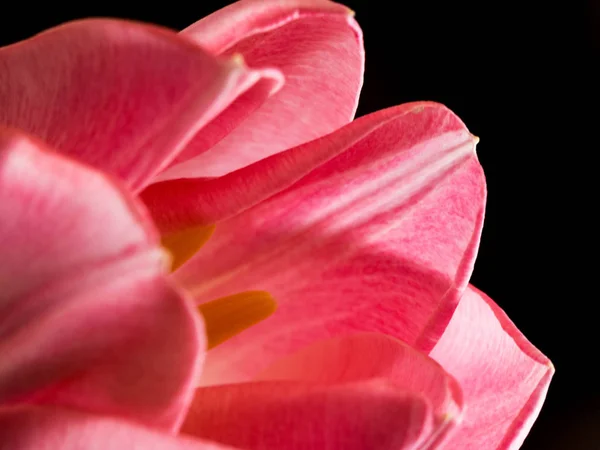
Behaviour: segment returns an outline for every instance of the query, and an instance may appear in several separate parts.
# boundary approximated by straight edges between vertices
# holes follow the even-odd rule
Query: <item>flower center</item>
[[[216,346],[272,315],[276,311],[277,304],[268,292],[262,291],[247,291],[220,298],[199,305],[198,309],[204,318],[207,343],[207,350]],[[208,241],[215,229],[214,225],[189,228],[164,235],[161,239],[162,246],[171,254],[171,271],[174,271],[188,260]]]

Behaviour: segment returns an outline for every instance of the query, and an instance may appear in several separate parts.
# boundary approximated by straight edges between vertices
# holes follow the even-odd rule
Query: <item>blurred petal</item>
[[[112,418],[90,415],[70,410],[61,410],[46,408],[35,408],[31,407],[0,411],[0,449],[5,450],[122,450],[126,449],[141,450],[234,450],[230,447],[185,437],[176,437]]]
[[[222,175],[276,153],[329,133],[349,122],[354,116],[363,79],[364,55],[361,30],[346,7],[329,1],[301,0],[242,0],[220,10],[185,29],[182,33],[215,54],[226,55],[241,54],[250,67],[276,67],[284,74],[286,82],[282,89],[267,101],[235,129],[230,124],[223,124],[222,133],[211,133],[200,136],[176,159],[178,163],[159,176],[160,180],[195,177],[212,177]]]
[[[269,166],[272,161],[261,162],[247,178],[258,187],[261,176],[269,185],[271,173],[276,179],[275,184],[296,179],[299,167],[309,174],[288,188],[238,215],[220,223],[211,239],[196,256],[173,275],[192,291],[199,303],[246,290],[266,290],[277,300],[278,310],[269,318],[211,351],[203,376],[203,383],[225,382],[248,379],[280,357],[312,342],[352,331],[372,331],[387,334],[426,352],[432,349],[444,330],[470,277],[481,231],[485,199],[484,177],[474,151],[476,140],[453,113],[439,104],[424,103],[405,105],[361,118],[332,135],[280,155],[279,166]],[[253,196],[241,181],[234,189],[242,195]],[[327,161],[311,172],[308,163],[320,159]]]
[[[181,432],[250,450],[265,449],[328,449],[335,450],[394,449],[415,449],[432,433],[431,411],[427,402],[417,394],[398,391],[381,379],[368,382],[343,384],[335,386],[280,381],[237,384],[198,389],[191,409]]]
[[[453,435],[445,448],[465,450],[486,448],[505,449],[516,449],[520,447],[538,415],[546,394],[554,369],[549,360],[524,337],[501,309],[483,293],[469,285],[462,298],[445,332],[429,355],[435,359],[450,373],[456,377],[464,390],[466,410],[462,424]]]
[[[463,406],[462,393],[459,385],[441,366],[432,359],[398,340],[385,335],[370,333],[361,333],[318,342],[293,354],[278,360],[258,376],[257,380],[292,380],[331,384],[346,382],[356,382],[376,378],[384,379],[398,390],[421,394],[432,407],[435,431],[430,438],[428,445],[439,444],[460,420]]]
[[[249,70],[237,61],[219,60],[208,54],[190,40],[171,31],[154,26],[118,20],[93,19],[78,21],[59,26],[25,41],[0,49],[0,125],[18,128],[40,138],[59,151],[120,177],[134,190],[140,189],[178,154],[199,130],[224,111],[222,119],[234,125],[260,104],[281,83],[281,74],[272,70]],[[227,107],[237,99],[236,107],[228,113]]]
[[[168,428],[177,427],[190,400],[194,381],[199,374],[203,343],[202,324],[191,303],[175,290],[165,278],[165,256],[147,235],[145,219],[138,213],[136,204],[99,172],[37,147],[33,141],[18,134],[0,130],[0,285],[0,404],[57,404],[94,412],[121,415],[146,424]]]

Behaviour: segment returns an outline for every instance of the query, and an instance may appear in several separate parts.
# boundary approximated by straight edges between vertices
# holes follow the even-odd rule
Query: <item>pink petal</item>
[[[281,74],[272,70],[249,70],[238,62],[215,59],[190,40],[171,31],[154,26],[118,20],[94,19],[72,22],[52,29],[25,41],[0,49],[0,125],[18,128],[40,138],[63,153],[86,162],[121,178],[134,190],[138,190],[171,161],[202,128],[225,110],[222,120],[234,125],[257,107],[281,83]],[[237,99],[236,106],[230,112],[226,108]]]
[[[158,236],[144,210],[105,176],[51,152],[41,143],[19,133],[0,128],[0,218],[0,245],[3,263],[0,267],[0,307],[56,279],[69,276],[72,271],[86,265],[97,265],[133,255],[158,243]]]
[[[538,415],[546,394],[554,369],[549,360],[524,337],[501,309],[483,293],[469,285],[462,298],[445,332],[429,355],[435,359],[450,373],[455,376],[463,388],[465,396],[466,411],[462,425],[451,437],[445,448],[463,450],[488,448],[501,449],[516,449],[520,447]]]
[[[229,133],[202,135],[176,159],[176,164],[157,178],[163,180],[185,177],[209,177],[222,175],[276,153],[329,133],[349,122],[354,116],[363,79],[364,55],[361,30],[346,7],[329,1],[301,0],[244,0],[232,4],[197,22],[181,32],[214,53],[221,55],[241,54],[250,67],[270,66],[278,68],[285,76],[286,82],[283,88],[236,128]]]
[[[127,449],[144,450],[234,450],[230,447],[185,437],[176,437],[112,418],[85,414],[76,411],[45,408],[34,408],[30,407],[0,411],[0,449],[13,450],[123,450]]]
[[[233,3],[200,20],[186,29],[184,33],[192,34],[210,52],[220,54],[250,36],[275,30],[293,21],[298,20],[300,15],[316,15],[351,14],[350,10],[343,5],[327,0],[242,0]]]
[[[460,420],[463,405],[461,389],[457,382],[445,372],[443,368],[432,359],[403,343],[388,336],[380,334],[364,333],[321,341],[277,361],[258,376],[257,380],[296,380],[329,384],[348,382],[354,382],[376,378],[384,379],[398,390],[421,394],[433,408],[435,432],[431,436],[428,443],[432,448],[434,444],[439,444]]]
[[[262,162],[248,176],[249,183],[240,182],[251,197],[253,188],[274,174],[277,183],[289,176],[293,181],[300,167],[309,174],[289,188],[240,214],[220,223],[212,237],[198,254],[175,274],[175,278],[190,289],[199,303],[245,290],[267,290],[278,301],[278,309],[271,317],[211,351],[203,376],[203,383],[225,382],[248,379],[280,357],[314,341],[353,331],[376,331],[400,339],[422,351],[429,351],[443,332],[469,279],[478,245],[484,211],[485,195],[484,177],[474,151],[475,140],[457,117],[440,104],[420,103],[394,108],[361,118],[332,135],[280,155],[280,163]],[[305,163],[320,159],[326,163],[311,171]]]
[[[99,172],[42,149],[33,141],[21,135],[0,129],[0,252],[2,258],[0,276],[0,405],[26,403],[66,405],[88,411],[121,415],[151,425],[171,428],[177,426],[191,398],[193,383],[199,372],[203,343],[203,329],[189,301],[171,287],[164,275],[166,257],[155,244],[156,237],[137,204]]]
[[[191,409],[181,432],[250,450],[263,449],[311,449],[350,450],[379,449],[383,450],[416,449],[432,432],[432,414],[428,403],[417,394],[398,391],[383,380],[372,380],[367,382],[342,384],[336,386],[282,381],[235,384],[198,389]]]
[[[182,179],[152,184],[141,193],[140,197],[151,211],[155,223],[161,231],[167,232],[195,226],[212,224],[235,215],[292,185],[318,167],[346,151],[375,131],[383,124],[397,120],[425,106],[430,108],[443,107],[434,103],[422,102],[405,104],[394,108],[390,108],[358,119],[351,124],[330,135],[264,159],[256,163],[220,177],[212,178]]]

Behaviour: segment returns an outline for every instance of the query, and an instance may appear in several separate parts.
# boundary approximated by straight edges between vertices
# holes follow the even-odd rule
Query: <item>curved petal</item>
[[[269,292],[278,303],[278,309],[271,317],[211,351],[203,375],[203,382],[246,380],[278,358],[314,341],[353,331],[377,331],[404,341],[422,351],[430,351],[443,332],[469,279],[476,253],[483,219],[485,196],[484,177],[474,151],[476,141],[457,117],[442,105],[425,103],[406,105],[361,118],[336,133],[289,152],[288,166],[291,174],[301,155],[326,155],[329,159],[286,190],[219,224],[211,238],[197,255],[175,273],[175,278],[192,290],[199,303],[243,291],[262,290]],[[271,172],[257,169],[256,178],[269,179]]]
[[[249,70],[237,61],[219,60],[208,54],[193,42],[171,31],[154,26],[118,20],[92,19],[68,23],[49,30],[25,41],[0,49],[0,125],[18,128],[39,138],[63,153],[97,167],[121,178],[134,190],[142,188],[148,180],[165,167],[200,129],[224,111],[222,119],[233,126],[266,99],[281,84],[281,75],[275,70]],[[227,107],[237,99],[235,106],[230,112]]]
[[[13,450],[116,450],[133,449],[156,450],[235,450],[231,447],[227,447],[214,443],[183,437],[175,437],[112,418],[90,415],[70,410],[28,407],[0,411],[0,449]]]
[[[242,0],[233,3],[211,14],[185,29],[182,33],[192,35],[205,48],[214,54],[221,54],[248,37],[276,30],[297,19],[303,15],[352,15],[352,11],[345,6],[328,0]]]
[[[422,395],[432,407],[434,430],[426,443],[432,448],[440,443],[461,420],[463,402],[461,389],[457,382],[434,360],[403,343],[386,335],[370,333],[361,333],[318,342],[293,354],[279,360],[258,375],[257,380],[294,380],[328,384],[364,381],[373,378],[385,379],[390,385],[399,390]]]
[[[333,450],[394,449],[416,449],[432,432],[431,409],[425,400],[417,394],[398,391],[380,379],[367,382],[345,384],[333,386],[281,381],[236,384],[197,389],[193,404],[181,432],[250,450],[261,449],[329,449]]]
[[[396,120],[412,120],[411,112],[425,107],[432,108],[443,108],[443,106],[427,102],[409,103],[359,118],[349,125],[325,137],[268,157],[251,165],[220,177],[212,178],[184,179],[154,183],[140,193],[140,197],[149,209],[158,228],[163,232],[171,232],[194,227],[213,224],[235,215],[293,185],[316,168],[348,150],[383,125]]]
[[[168,428],[177,427],[190,401],[194,382],[198,375],[204,346],[201,323],[190,302],[172,287],[164,275],[166,265],[163,252],[155,245],[155,236],[148,237],[145,223],[136,204],[99,172],[38,148],[33,141],[18,134],[0,130],[0,285],[0,406],[23,404],[57,404],[89,411],[125,416],[150,425]]]
[[[73,271],[127,257],[159,243],[159,237],[145,211],[123,191],[104,175],[52,152],[42,143],[19,132],[0,127],[0,245],[2,257],[0,268],[0,310],[10,299],[15,300],[55,279],[66,277]]]
[[[212,134],[195,140],[176,160],[176,164],[159,176],[159,180],[180,178],[220,176],[268,156],[329,133],[349,122],[354,116],[363,79],[364,55],[361,30],[347,7],[327,1],[303,0],[242,0],[220,10],[185,29],[182,33],[215,54],[224,55],[241,54],[250,67],[277,67],[284,74],[286,81],[282,89],[267,101],[235,129],[221,139]]]
[[[466,410],[462,425],[451,437],[445,448],[466,450],[486,448],[505,449],[516,449],[520,447],[538,415],[544,400],[554,369],[550,361],[525,338],[500,308],[483,293],[469,285],[462,298],[446,330],[429,355],[435,359],[461,383],[465,397]]]

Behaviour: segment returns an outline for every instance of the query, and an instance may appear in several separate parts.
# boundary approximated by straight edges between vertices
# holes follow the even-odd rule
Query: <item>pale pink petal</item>
[[[0,309],[11,299],[16,299],[55,279],[67,277],[71,271],[133,255],[158,243],[158,236],[144,210],[105,176],[49,151],[43,144],[20,133],[0,128],[0,230],[0,247],[2,251],[0,270]]]
[[[266,449],[307,450],[354,450],[375,449],[386,450],[415,449],[430,436],[433,430],[431,408],[423,397],[415,393],[399,391],[383,380],[376,379],[365,382],[340,384],[335,386],[284,381],[248,383],[218,386],[198,389],[191,409],[181,432],[250,450]]]
[[[176,437],[112,418],[85,414],[76,411],[46,408],[31,408],[17,408],[0,411],[0,450],[7,450],[201,450],[233,450],[233,448],[210,442],[198,440],[183,436]]]
[[[545,397],[554,369],[549,360],[524,337],[501,309],[483,293],[469,285],[462,298],[446,330],[430,354],[450,373],[456,377],[463,389],[466,408],[463,423],[451,437],[445,449],[478,450],[483,448],[504,449],[519,449],[538,415]]]
[[[22,42],[0,49],[0,125],[18,128],[43,140],[56,149],[120,177],[134,190],[140,189],[178,154],[200,129],[224,111],[222,119],[233,126],[262,103],[281,84],[281,75],[275,70],[249,70],[237,61],[214,58],[189,39],[172,31],[154,26],[118,20],[93,19],[66,23]],[[237,99],[236,107],[228,113],[227,107]]]
[[[237,292],[256,289],[269,291],[278,303],[278,310],[270,318],[210,351],[208,364],[203,374],[203,384],[248,379],[278,358],[314,341],[353,331],[376,331],[400,339],[422,351],[430,351],[443,332],[469,279],[477,249],[484,212],[485,181],[474,150],[476,140],[452,112],[439,104],[421,103],[402,106],[361,118],[334,134],[281,155],[290,155],[279,166],[283,171],[270,171],[268,161],[249,174],[248,193],[263,180],[297,176],[296,167],[323,156],[326,161],[291,187],[238,215],[219,223],[213,236],[198,254],[175,274],[175,278],[191,290],[199,303]],[[235,185],[236,192],[243,196],[243,182]]]
[[[439,364],[424,354],[397,340],[385,335],[370,333],[360,333],[318,342],[293,354],[279,360],[258,375],[257,380],[291,380],[330,384],[346,382],[354,382],[376,378],[384,379],[398,390],[422,394],[432,407],[435,431],[428,439],[428,445],[439,444],[460,421],[463,407],[462,393],[459,384]]]
[[[27,403],[66,405],[84,410],[125,416],[147,424],[169,428],[177,427],[191,398],[194,381],[199,372],[204,341],[202,325],[190,302],[174,289],[165,277],[165,256],[154,243],[156,239],[137,204],[99,172],[38,147],[34,141],[21,135],[0,129],[0,291],[0,405]]]
[[[285,86],[235,129],[230,126],[222,134],[212,133],[200,135],[176,160],[177,164],[159,176],[160,180],[195,177],[219,176],[281,151],[329,133],[349,122],[354,116],[363,79],[364,55],[361,30],[347,7],[328,1],[302,0],[242,0],[220,10],[184,30],[182,34],[193,39],[208,50],[220,55],[241,54],[250,67],[275,66],[285,75]]]

